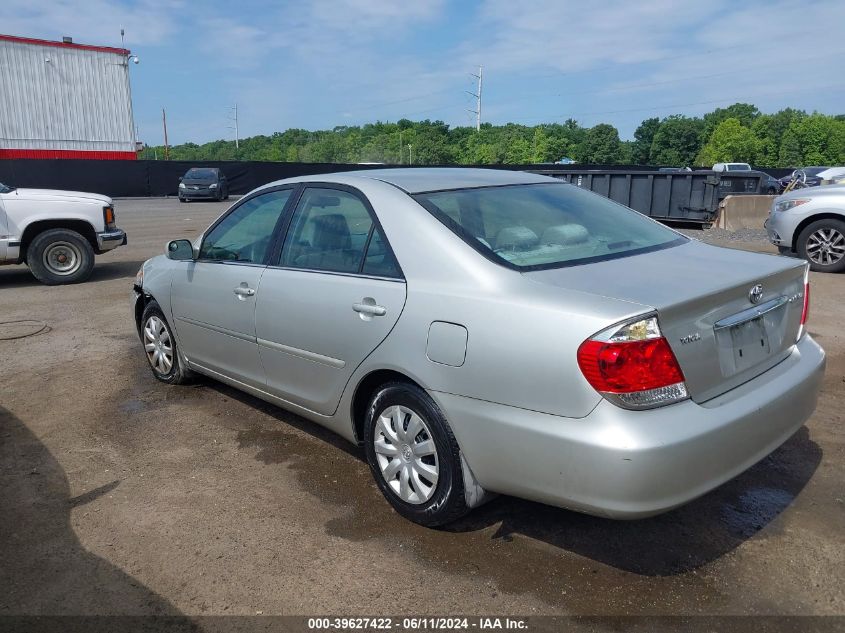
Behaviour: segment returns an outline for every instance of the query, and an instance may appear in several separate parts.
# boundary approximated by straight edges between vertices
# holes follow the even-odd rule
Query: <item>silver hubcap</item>
[[[147,320],[144,327],[144,339],[145,351],[149,362],[153,369],[162,374],[167,374],[171,369],[173,365],[173,350],[171,338],[168,330],[164,322],[158,316],[150,316]]]
[[[59,275],[68,275],[72,274],[78,270],[81,264],[82,257],[80,252],[76,245],[64,241],[60,241],[52,244],[46,249],[43,255],[43,264],[52,272]]]
[[[374,437],[374,448],[381,473],[386,483],[403,501],[413,504],[421,504],[429,500],[435,491],[439,475],[438,457],[432,434],[424,420],[409,408],[399,405],[386,408],[377,420]]]
[[[823,265],[831,265],[840,261],[845,255],[845,236],[837,230],[832,229],[820,229],[811,234],[807,242],[807,256],[814,262]]]

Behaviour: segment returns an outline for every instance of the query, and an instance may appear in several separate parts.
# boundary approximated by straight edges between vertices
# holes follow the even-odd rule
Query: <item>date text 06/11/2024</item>
[[[309,630],[473,630],[528,630],[528,624],[524,619],[507,617],[482,617],[473,618],[459,617],[405,617],[401,618],[381,617],[359,617],[309,618],[307,624]]]

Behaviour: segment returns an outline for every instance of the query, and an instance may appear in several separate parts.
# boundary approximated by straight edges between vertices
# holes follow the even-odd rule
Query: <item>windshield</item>
[[[217,171],[213,169],[209,168],[191,168],[185,176],[185,179],[191,179],[214,180],[217,178]]]
[[[8,193],[10,192],[15,188],[7,186],[2,183],[0,183],[0,193]]]
[[[471,245],[491,259],[519,269],[528,270],[572,265],[621,257],[663,248],[686,242],[686,238],[628,208],[606,198],[567,184],[550,183],[467,189],[421,194],[414,197],[437,218]]]
[[[750,165],[746,164],[738,163],[736,164],[728,164],[727,169],[729,171],[751,171]]]

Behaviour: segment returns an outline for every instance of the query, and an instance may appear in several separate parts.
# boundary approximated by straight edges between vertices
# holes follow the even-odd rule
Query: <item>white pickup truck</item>
[[[0,264],[15,264],[26,263],[35,277],[43,283],[50,285],[73,283],[86,280],[92,272],[95,254],[101,254],[127,243],[126,233],[117,227],[113,202],[109,197],[92,193],[36,189],[19,189],[0,184]]]

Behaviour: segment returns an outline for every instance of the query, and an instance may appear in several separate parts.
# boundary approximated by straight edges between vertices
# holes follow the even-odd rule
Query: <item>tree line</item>
[[[360,126],[339,126],[329,130],[312,131],[295,129],[241,139],[237,149],[234,141],[218,140],[202,144],[188,143],[169,147],[169,159],[195,161],[240,160],[300,162],[415,164],[512,164],[551,163],[566,157],[583,164],[606,164],[684,166],[710,166],[717,162],[748,162],[761,167],[792,167],[845,164],[845,115],[832,116],[789,108],[770,114],[761,113],[753,104],[738,103],[697,117],[677,115],[644,119],[635,131],[633,140],[622,141],[614,125],[603,123],[587,128],[570,118],[564,122],[529,126],[512,123],[500,125],[483,124],[479,132],[473,127],[452,127],[440,121],[402,119],[394,123],[371,123]],[[145,159],[164,158],[164,147],[146,147],[140,157]]]

